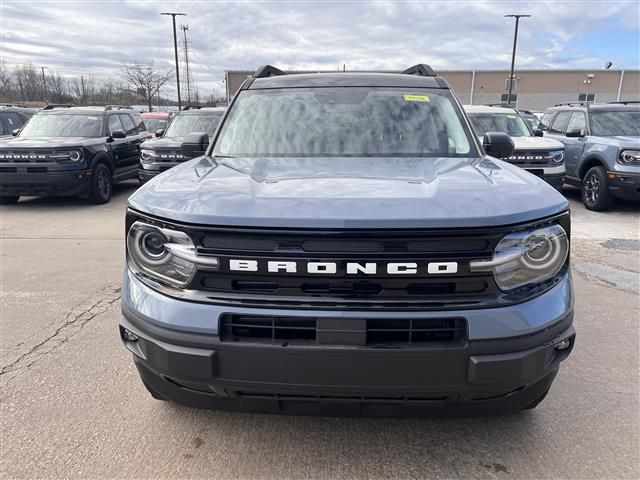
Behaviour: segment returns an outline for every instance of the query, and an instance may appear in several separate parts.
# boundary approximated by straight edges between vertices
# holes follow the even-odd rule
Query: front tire
[[[8,205],[17,203],[20,197],[18,196],[0,196],[0,205]]]
[[[110,200],[112,193],[112,186],[113,180],[110,169],[104,164],[101,163],[96,165],[91,180],[89,198],[90,202],[97,204],[102,204],[106,203]]]
[[[609,191],[607,176],[605,169],[599,165],[588,170],[582,181],[581,190],[581,194],[583,203],[587,209],[595,211],[604,211],[608,209],[612,206],[614,199],[613,195]]]

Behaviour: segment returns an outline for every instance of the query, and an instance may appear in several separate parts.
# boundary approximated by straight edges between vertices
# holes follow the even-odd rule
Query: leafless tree
[[[134,63],[126,66],[121,70],[120,75],[138,94],[144,101],[147,105],[150,111],[152,111],[152,104],[161,88],[175,76],[173,70],[159,70],[154,67],[153,63],[145,64]]]

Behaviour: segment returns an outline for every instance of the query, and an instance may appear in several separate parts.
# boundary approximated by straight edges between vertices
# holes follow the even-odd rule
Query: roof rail
[[[0,103],[0,107],[6,107],[23,108],[30,108],[23,104],[4,103]]]
[[[187,105],[183,107],[182,106],[182,111],[191,110],[198,110],[202,108],[200,105]]]
[[[132,109],[132,107],[128,105],[105,105],[104,107],[105,111],[110,110],[128,109]]]
[[[496,103],[488,103],[483,105],[486,106],[493,107],[510,108],[515,109],[515,106],[512,105],[506,102],[500,102]]]
[[[620,104],[624,105],[635,104],[640,104],[640,100],[634,100],[632,101],[616,101],[606,102],[609,104]]]
[[[70,108],[75,106],[71,104],[48,104],[43,107],[42,106],[42,110],[50,110],[58,108]]]
[[[257,71],[253,74],[253,78],[264,78],[268,77],[286,75],[286,72],[279,69],[270,65],[265,65],[255,70]]]
[[[557,107],[560,106],[588,106],[588,105],[593,102],[566,102],[562,103],[560,103],[553,105]]]
[[[417,64],[402,71],[401,74],[413,75],[424,76],[438,76],[432,68],[432,67],[426,64]]]

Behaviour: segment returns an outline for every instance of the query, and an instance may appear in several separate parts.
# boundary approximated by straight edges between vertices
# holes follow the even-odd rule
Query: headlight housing
[[[560,163],[564,161],[564,150],[556,150],[558,151],[553,151],[549,152],[549,156],[551,160],[555,163]]]
[[[81,149],[74,149],[70,150],[54,151],[49,157],[54,160],[59,162],[70,163],[78,163],[82,161],[84,157],[83,153]]]
[[[127,249],[130,260],[140,272],[154,280],[166,285],[178,288],[184,288],[190,283],[198,268],[218,270],[218,258],[199,256],[196,251],[196,247],[189,236],[183,232],[157,226],[140,221],[136,221],[129,229],[127,233]]]
[[[141,161],[144,162],[152,162],[157,156],[156,152],[154,150],[148,149],[142,149],[141,152]]]
[[[625,165],[636,165],[640,164],[640,150],[634,149],[622,149],[618,157],[618,163]]]
[[[470,263],[470,271],[493,271],[494,279],[499,288],[504,291],[511,291],[526,285],[539,283],[554,277],[562,268],[566,261],[569,251],[569,239],[563,227],[557,224],[533,230],[514,233],[507,235],[499,242],[494,251],[493,260],[474,261]]]

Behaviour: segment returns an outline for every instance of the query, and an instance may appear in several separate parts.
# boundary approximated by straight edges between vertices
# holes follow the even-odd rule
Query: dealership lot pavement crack
[[[31,348],[9,364],[3,367],[0,371],[0,377],[13,372],[16,374],[8,378],[9,381],[35,364],[40,358],[49,354],[65,343],[87,325],[90,321],[107,311],[110,306],[120,300],[120,287],[108,286],[101,292],[98,300],[88,306],[75,307],[66,313],[62,325],[56,328],[54,332]]]

